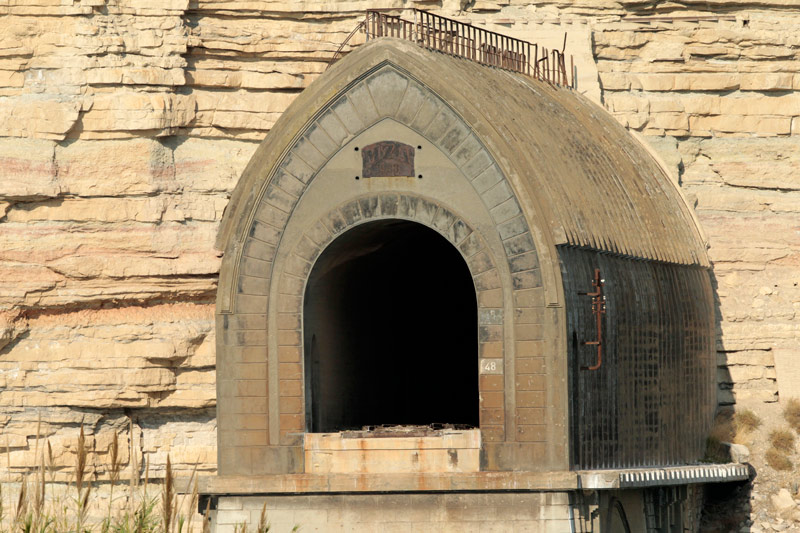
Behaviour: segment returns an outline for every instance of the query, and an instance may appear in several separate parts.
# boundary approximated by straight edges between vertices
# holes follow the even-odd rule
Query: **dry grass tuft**
[[[800,433],[800,399],[794,398],[788,399],[788,401],[784,409],[784,418],[788,423],[796,432]]]
[[[264,502],[260,515],[258,524],[256,529],[256,533],[268,533],[270,530],[270,525],[267,521],[266,510],[266,502]]]
[[[731,412],[721,412],[716,415],[712,428],[706,441],[706,449],[703,461],[713,463],[726,463],[729,459],[728,447],[724,443],[733,442],[736,433]]]
[[[736,434],[736,430],[732,416],[728,413],[719,413],[716,417],[710,433],[709,437],[719,442],[733,442]]]
[[[47,485],[54,482],[54,468],[53,452],[49,442],[37,443],[35,448],[39,465],[33,473],[19,477],[19,490],[8,509],[3,508],[3,491],[5,483],[17,483],[11,476],[12,467],[8,450],[6,451],[7,469],[6,479],[0,480],[0,533],[189,533],[192,529],[191,517],[196,511],[198,502],[197,465],[189,480],[192,490],[190,495],[179,495],[175,489],[175,480],[170,458],[167,457],[166,478],[160,490],[161,505],[159,509],[159,496],[149,493],[149,461],[145,461],[143,483],[140,484],[138,465],[135,461],[136,454],[131,453],[130,493],[114,499],[114,487],[121,482],[123,468],[120,450],[119,436],[115,434],[108,450],[107,471],[110,483],[108,510],[98,524],[88,518],[88,510],[96,493],[97,479],[96,466],[90,466],[87,461],[88,452],[85,434],[82,427],[77,442],[69,496],[65,499],[56,498]],[[210,533],[209,520],[210,508],[206,507],[202,528],[203,533]],[[246,524],[241,524],[241,530],[246,531]]]
[[[793,464],[787,455],[780,451],[774,448],[770,448],[765,454],[765,458],[768,465],[775,470],[786,471],[792,470]]]
[[[762,422],[760,418],[752,410],[747,409],[736,412],[733,418],[734,425],[738,433],[750,433],[758,429]]]
[[[779,429],[771,432],[769,437],[772,447],[781,452],[788,454],[792,454],[795,450],[795,435],[790,430],[784,429]]]

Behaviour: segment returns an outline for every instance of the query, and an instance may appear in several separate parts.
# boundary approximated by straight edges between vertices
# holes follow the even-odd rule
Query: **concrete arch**
[[[415,195],[399,193],[384,193],[360,196],[331,210],[318,219],[291,252],[286,268],[280,274],[280,286],[284,288],[278,295],[277,306],[285,312],[302,316],[305,290],[317,259],[331,243],[351,229],[367,223],[383,220],[401,220],[414,222],[433,230],[450,242],[460,255],[471,274],[477,301],[478,343],[476,350],[479,355],[492,356],[482,358],[502,367],[505,348],[502,332],[504,328],[503,296],[494,294],[500,283],[495,259],[482,238],[463,218],[448,208]],[[480,409],[481,430],[487,435],[503,435],[506,415],[501,408],[486,406]],[[491,398],[491,405],[504,405],[504,394],[500,375],[482,377],[477,388],[482,398]],[[304,429],[296,425],[302,420],[299,416],[281,423],[279,439],[286,444],[292,443],[291,433]],[[295,379],[281,379],[278,373],[272,373],[269,387],[281,391],[296,391],[301,384],[289,382]],[[292,352],[293,363],[303,356],[302,338],[295,344],[278,346],[278,352]],[[293,320],[289,327],[293,330],[296,324]],[[272,401],[280,402],[280,395]]]
[[[299,358],[300,328],[295,317],[281,323],[294,329],[279,330],[277,313],[299,308],[301,297],[295,286],[274,269],[287,224],[321,171],[354,139],[378,125],[397,124],[435,146],[467,181],[488,217],[481,231],[490,231],[499,244],[504,284],[498,275],[482,274],[481,283],[485,288],[486,324],[480,327],[487,340],[480,357],[504,360],[502,375],[482,379],[500,390],[482,391],[482,428],[488,468],[503,468],[503,464],[525,462],[535,469],[546,469],[548,464],[565,464],[566,427],[562,424],[547,424],[548,419],[563,419],[562,401],[553,398],[564,390],[549,390],[545,375],[564,376],[565,364],[545,357],[545,329],[556,320],[556,313],[546,313],[542,269],[528,218],[512,185],[478,135],[454,109],[420,81],[396,65],[383,60],[364,74],[346,82],[311,115],[309,121],[301,125],[286,112],[294,127],[279,123],[249,164],[231,201],[217,244],[225,249],[217,302],[218,324],[217,350],[218,372],[219,457],[221,472],[265,471],[302,472],[299,433],[302,429],[302,406],[293,401],[291,410],[281,398],[301,387],[302,366],[290,358]],[[442,222],[455,232],[468,226],[448,209],[442,209]],[[460,245],[477,254],[478,232],[471,232]],[[545,270],[552,279],[558,275],[550,259]],[[281,376],[294,376],[295,384],[281,386]],[[306,248],[321,234],[312,232],[304,240]],[[539,242],[547,236],[538,232]]]

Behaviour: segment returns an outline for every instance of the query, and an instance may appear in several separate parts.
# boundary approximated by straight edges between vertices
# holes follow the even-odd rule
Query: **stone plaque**
[[[362,178],[379,177],[411,177],[415,175],[414,166],[415,147],[400,142],[392,141],[381,141],[362,148]]]

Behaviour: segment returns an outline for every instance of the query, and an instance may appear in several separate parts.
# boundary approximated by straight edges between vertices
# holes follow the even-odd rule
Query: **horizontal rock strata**
[[[324,71],[330,58],[373,2],[355,0],[334,3],[220,0],[58,0],[0,1],[0,408],[0,446],[8,446],[11,472],[18,474],[36,467],[37,437],[50,441],[64,476],[74,461],[74,444],[82,424],[102,465],[114,431],[132,443],[140,466],[149,461],[157,477],[169,455],[179,471],[214,472],[216,462],[213,310],[220,257],[212,245],[231,190],[255,148],[296,95]],[[625,126],[648,137],[695,208],[709,241],[719,299],[720,402],[774,401],[778,393],[800,395],[792,373],[798,353],[800,294],[797,271],[800,266],[800,73],[800,10],[794,0],[676,2],[604,1],[391,2],[379,7],[424,7],[494,30],[560,47],[564,29],[581,70],[578,90],[598,100]]]

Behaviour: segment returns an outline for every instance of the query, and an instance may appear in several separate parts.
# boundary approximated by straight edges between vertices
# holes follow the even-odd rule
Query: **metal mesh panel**
[[[629,258],[563,245],[559,249],[566,299],[570,377],[572,464],[575,469],[597,469],[695,464],[703,455],[705,439],[715,409],[714,302],[709,273],[705,268]],[[602,363],[597,370],[585,369],[596,364],[597,346],[583,344],[597,339],[596,315],[592,311],[591,297],[578,293],[591,291],[595,269],[599,269],[604,282],[605,312],[602,318]]]

